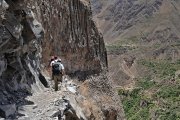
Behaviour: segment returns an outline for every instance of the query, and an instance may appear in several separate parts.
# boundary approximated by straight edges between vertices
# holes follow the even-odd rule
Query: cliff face
[[[87,1],[75,0],[63,0],[59,1],[51,0],[47,0],[43,1],[26,1],[35,6],[34,11],[41,22],[45,30],[45,35],[43,45],[43,63],[47,63],[50,55],[56,55],[60,56],[65,66],[67,74],[73,74],[77,75],[81,78],[85,77],[89,74],[98,73],[102,71],[103,67],[107,67],[106,52],[102,36],[101,36],[92,20],[92,15],[90,6]]]
[[[82,1],[76,0],[72,1],[68,0],[60,1],[32,1],[34,0],[26,1],[27,0],[21,1],[11,1],[13,5],[16,4],[21,5],[22,9],[27,9],[31,10],[35,14],[36,18],[42,25],[45,31],[44,40],[43,38],[42,47],[43,45],[42,54],[43,58],[42,61],[46,66],[48,63],[51,55],[55,55],[60,56],[64,64],[66,69],[66,73],[74,75],[81,75],[78,77],[83,78],[90,74],[99,73],[103,68],[107,67],[106,50],[104,45],[103,38],[97,29],[92,19],[91,9],[89,3],[86,1]],[[28,40],[33,38],[25,35]],[[15,9],[19,9],[15,5]]]
[[[44,32],[40,23],[34,18],[33,14],[30,9],[24,8],[19,4],[15,3],[18,1],[11,2],[13,1],[7,0],[8,1],[1,0],[0,4],[1,6],[0,11],[1,15],[0,20],[0,72],[0,102],[1,105],[7,104],[11,104],[15,102],[20,102],[28,93],[31,93],[31,89],[38,91],[43,87],[39,80],[40,72],[40,56],[42,37]],[[17,101],[20,96],[21,100]]]
[[[25,100],[26,96],[31,94],[37,92],[41,91],[44,87],[40,81],[40,80],[44,80],[41,74],[40,70],[41,48],[42,39],[44,32],[42,27],[40,23],[36,20],[32,11],[28,8],[18,3],[18,1],[5,0],[0,0],[0,14],[1,12],[0,21],[0,117],[12,117],[15,115],[17,107],[29,103],[29,101]],[[44,85],[47,85],[46,81],[44,81]]]

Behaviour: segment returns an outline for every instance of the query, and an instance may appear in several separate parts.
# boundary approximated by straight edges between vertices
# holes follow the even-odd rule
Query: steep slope
[[[122,97],[123,105],[127,119],[179,119],[179,100],[179,87],[180,83],[179,79],[180,41],[180,27],[179,23],[180,17],[180,1],[176,0],[114,0],[110,2],[106,0],[103,1],[99,0],[92,0],[92,4],[94,19],[102,32],[105,39],[108,52],[109,70],[109,77],[120,89],[119,93]]]

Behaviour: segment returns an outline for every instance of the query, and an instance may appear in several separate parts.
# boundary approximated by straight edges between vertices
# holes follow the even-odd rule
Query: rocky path
[[[20,117],[19,116],[18,120],[56,120],[61,119],[72,120],[79,120],[79,118],[81,118],[86,119],[81,111],[81,108],[79,108],[76,102],[76,98],[77,94],[76,89],[76,85],[71,81],[67,81],[67,78],[62,84],[61,90],[55,92],[53,88],[52,89],[53,84],[51,83],[54,81],[49,81],[50,83],[50,88],[47,88],[42,91],[43,92],[37,93],[32,96],[27,97],[28,102],[29,101],[32,101],[34,104],[22,106],[18,108],[18,113]],[[78,112],[77,114],[76,110],[77,108]]]

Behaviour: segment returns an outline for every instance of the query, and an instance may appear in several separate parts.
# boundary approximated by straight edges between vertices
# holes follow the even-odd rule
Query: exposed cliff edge
[[[61,0],[57,1],[43,0],[36,1],[32,0],[1,0],[0,3],[1,6],[0,11],[1,14],[0,19],[0,82],[0,117],[15,119],[18,116],[22,116],[17,110],[25,105],[33,104],[33,102],[26,99],[29,96],[44,90],[44,86],[48,85],[44,77],[41,73],[42,69],[46,68],[50,56],[55,54],[61,57],[66,69],[67,74],[76,76],[80,79],[85,80],[88,75],[99,74],[107,67],[107,57],[103,39],[91,18],[92,14],[90,9],[89,2],[78,0]],[[102,75],[99,77],[94,77],[87,80],[79,88],[79,92],[83,97],[84,103],[78,103],[84,110],[88,119],[102,119],[113,120],[119,118],[118,112],[120,111],[118,100],[113,92],[113,89],[106,76]]]

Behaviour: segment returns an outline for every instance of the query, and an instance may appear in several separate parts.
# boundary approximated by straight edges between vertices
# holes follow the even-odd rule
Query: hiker
[[[56,56],[51,56],[50,62],[49,65],[51,69],[50,68],[52,80],[54,79],[53,76],[52,69],[52,65],[56,60],[57,62],[58,57]]]
[[[54,81],[55,87],[55,91],[59,90],[58,89],[58,83],[59,81],[61,85],[62,82],[62,78],[64,74],[64,67],[62,63],[61,64],[61,59],[59,59],[55,58],[55,60],[51,62],[52,70],[52,76]]]

